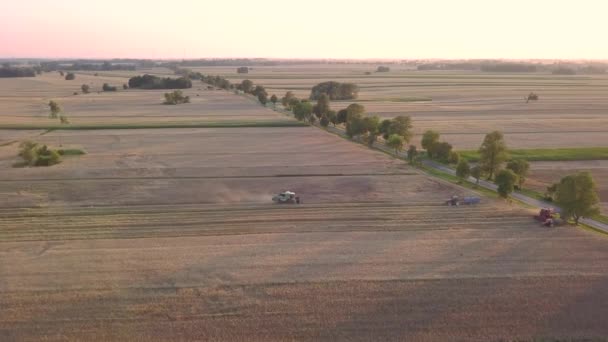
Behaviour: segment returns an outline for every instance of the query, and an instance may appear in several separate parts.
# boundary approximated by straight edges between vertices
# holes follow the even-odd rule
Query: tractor
[[[295,192],[289,191],[284,191],[272,197],[272,201],[279,204],[300,204],[300,197],[296,196]]]
[[[465,205],[472,205],[479,204],[482,200],[478,197],[463,197],[461,200],[459,196],[452,196],[451,198],[445,201],[445,204],[451,206],[458,206],[462,204]]]

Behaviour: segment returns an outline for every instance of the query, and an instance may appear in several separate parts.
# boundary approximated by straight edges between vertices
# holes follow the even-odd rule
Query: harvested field
[[[125,129],[38,131],[3,131],[0,148],[0,335],[5,340],[103,340],[114,341],[219,340],[242,341],[329,340],[390,340],[431,341],[444,340],[601,339],[608,335],[608,252],[606,236],[568,226],[551,229],[542,228],[532,219],[533,211],[485,197],[478,206],[449,207],[442,204],[451,195],[476,195],[472,192],[426,176],[398,160],[313,127],[246,127],[238,128]],[[12,168],[20,141],[28,139],[54,147],[83,149],[86,155],[65,157],[61,163],[47,168]],[[128,106],[116,110],[127,120],[149,122],[148,110],[128,100],[130,96],[156,97],[153,92],[98,94],[99,106],[67,101],[65,107],[82,108],[82,120],[113,119],[108,112],[114,102],[100,100],[107,95]],[[241,120],[242,115],[257,121],[276,116],[288,120],[242,97],[222,92],[209,92],[199,100],[227,104],[216,120]],[[304,203],[299,205],[274,205],[270,199],[273,194],[286,189],[297,191]],[[174,108],[195,105],[201,117],[212,107],[201,102]],[[35,95],[22,103],[37,103],[47,95]],[[98,76],[119,79],[124,72]],[[21,118],[37,116],[23,111]]]
[[[449,135],[444,137],[458,149],[478,148],[484,133],[498,129],[504,131],[508,142],[519,148],[562,147],[588,147],[608,145],[608,99],[605,95],[608,88],[608,76],[565,76],[541,74],[497,74],[474,72],[419,72],[392,64],[390,73],[363,74],[376,69],[374,65],[354,65],[303,65],[267,67],[257,67],[246,75],[236,74],[235,68],[195,68],[205,74],[219,74],[235,82],[247,78],[266,87],[269,92],[282,96],[289,89],[300,97],[308,97],[312,86],[320,82],[332,80],[356,83],[361,89],[357,102],[364,104],[369,113],[388,118],[400,115],[409,115],[413,117],[414,129],[418,134],[430,128]],[[531,92],[540,94],[540,101],[525,103],[524,97]],[[333,109],[341,109],[352,102],[332,103]]]
[[[564,176],[581,171],[589,171],[592,175],[598,187],[599,196],[602,203],[601,206],[603,214],[608,214],[608,161],[602,160],[594,161],[557,162],[532,162],[529,177],[525,185],[539,192],[544,193],[547,187],[559,181]]]
[[[0,125],[50,125],[57,121],[48,118],[49,111],[48,104],[49,100],[55,100],[60,104],[73,125],[144,124],[160,124],[222,122],[271,122],[288,120],[284,116],[263,107],[243,97],[239,97],[229,92],[218,90],[207,90],[203,82],[195,81],[192,89],[183,89],[183,94],[191,97],[191,103],[179,105],[163,105],[163,94],[170,90],[143,90],[135,89],[123,90],[120,86],[128,81],[128,77],[93,76],[79,73],[75,81],[62,80],[55,72],[34,78],[12,79],[0,79],[0,87],[3,91],[0,101]],[[106,81],[121,88],[115,92],[99,92]],[[71,95],[75,91],[80,92],[80,86],[85,83],[91,85],[91,94]]]

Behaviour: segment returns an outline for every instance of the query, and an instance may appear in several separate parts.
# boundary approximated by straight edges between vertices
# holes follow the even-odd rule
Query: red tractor
[[[534,216],[534,218],[538,221],[540,221],[543,226],[549,227],[553,227],[558,224],[562,222],[561,221],[559,217],[559,213],[556,212],[554,208],[541,208],[539,214]]]

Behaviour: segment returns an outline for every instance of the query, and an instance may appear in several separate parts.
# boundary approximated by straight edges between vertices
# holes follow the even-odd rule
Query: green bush
[[[25,141],[20,145],[20,149],[19,156],[24,159],[24,165],[29,166],[49,166],[57,164],[61,162],[60,153],[57,151],[48,148],[47,145],[40,145],[36,143],[29,141]]]
[[[179,104],[188,103],[190,102],[190,97],[188,96],[184,96],[182,92],[183,91],[177,90],[170,93],[166,93],[164,94],[165,100],[162,104],[169,105],[175,105]]]

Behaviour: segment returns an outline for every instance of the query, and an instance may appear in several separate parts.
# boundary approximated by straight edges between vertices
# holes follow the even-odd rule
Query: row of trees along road
[[[403,149],[404,145],[410,141],[412,136],[412,124],[410,116],[399,116],[392,119],[382,120],[377,116],[366,115],[365,107],[356,103],[350,105],[346,108],[342,109],[337,112],[331,109],[330,100],[330,96],[324,93],[318,95],[316,104],[314,104],[307,99],[299,99],[289,90],[281,100],[283,106],[294,113],[294,116],[297,120],[315,123],[318,119],[321,126],[326,127],[331,123],[334,127],[339,124],[345,124],[346,133],[349,138],[365,142],[370,146],[374,144],[380,136],[383,138],[388,146],[395,150],[396,154]]]
[[[529,172],[530,166],[527,160],[521,159],[509,160],[508,150],[502,133],[497,130],[486,135],[479,149],[479,162],[475,167],[471,168],[468,162],[463,158],[458,161],[456,168],[456,175],[464,181],[472,175],[477,181],[486,174],[488,181],[493,179],[497,186],[497,193],[504,198],[508,198],[515,189],[522,189]],[[599,206],[599,198],[596,184],[589,172],[580,172],[563,178],[559,182],[547,188],[547,199],[554,201],[562,210],[561,214],[564,219],[572,219],[577,225],[581,217],[591,217],[600,213]],[[430,140],[438,140],[439,135],[435,133],[424,134],[422,144],[428,148]]]

